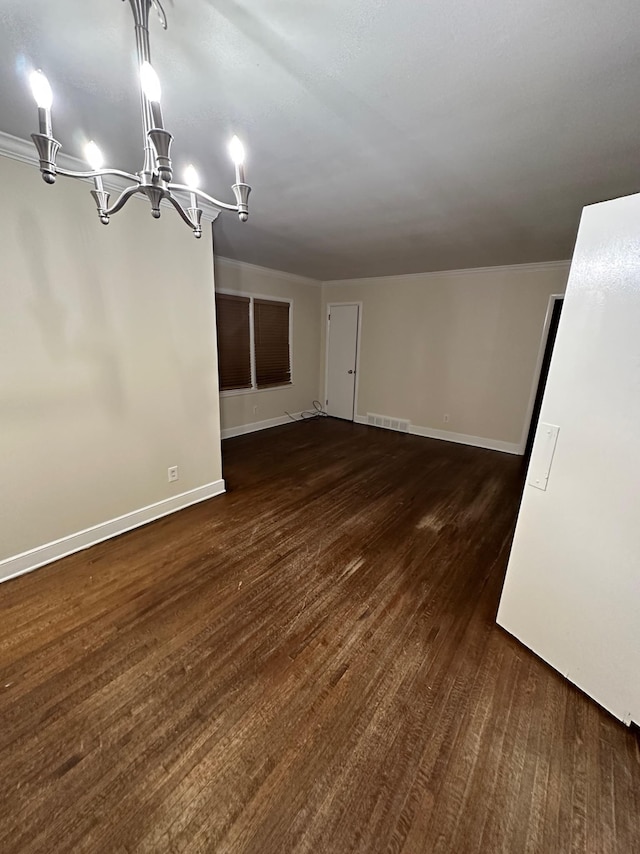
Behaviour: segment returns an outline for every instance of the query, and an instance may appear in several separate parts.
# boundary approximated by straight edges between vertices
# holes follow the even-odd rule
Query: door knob
[[[348,372],[346,373],[350,374],[354,374],[354,370],[348,370]]]

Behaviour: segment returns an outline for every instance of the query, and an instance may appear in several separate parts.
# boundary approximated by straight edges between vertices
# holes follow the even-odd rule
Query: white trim
[[[219,495],[225,492],[225,482],[221,479],[163,500],[38,547],[6,559],[0,562],[0,581],[5,581],[36,569],[42,566],[116,536],[197,503]]]
[[[221,430],[221,438],[225,439],[260,431],[292,422],[292,420],[299,420],[303,417],[301,412],[295,412],[290,415],[279,416],[274,418],[261,421],[248,423],[234,427],[226,428]]]
[[[447,431],[417,426],[410,423],[406,433],[421,437],[441,440],[517,455],[521,454],[519,443],[513,443]],[[354,422],[360,424],[370,426],[366,416],[356,415]],[[382,429],[377,427],[374,429]]]
[[[281,391],[284,389],[288,389],[294,386],[293,382],[280,385],[261,388],[230,389],[218,392],[221,398],[237,396],[258,394]]]
[[[36,151],[33,142],[0,131],[0,155],[4,156],[37,168],[39,163]],[[79,158],[66,154],[61,151],[56,158],[58,164],[61,168],[73,171],[87,171],[89,167],[86,162]],[[102,181],[106,190],[115,193],[119,193],[131,184],[128,180],[117,176],[105,176]],[[198,204],[203,211],[203,220],[214,222],[220,213],[220,209],[200,199]],[[160,205],[169,209],[174,208],[169,201],[163,200]],[[146,200],[145,195],[137,194],[131,198]],[[76,179],[92,184],[94,179],[89,178],[85,179]],[[66,176],[60,176],[60,180],[66,180]]]
[[[539,262],[496,266],[458,269],[401,274],[393,274],[384,276],[362,277],[347,279],[326,280],[321,284],[329,286],[374,284],[384,280],[405,281],[428,278],[452,277],[469,274],[487,274],[505,272],[515,272],[526,273],[560,269],[568,272],[571,264],[570,260]]]
[[[534,372],[529,400],[527,407],[519,448],[519,452],[522,456],[525,451],[533,413],[538,387],[540,380],[543,361],[548,339],[553,312],[556,301],[564,299],[565,294],[552,294],[549,298],[546,315],[541,334],[539,349]]]
[[[426,428],[410,425],[408,432],[411,434],[427,438],[431,438],[498,451],[515,455],[520,455],[520,445],[517,443],[513,443],[492,439],[430,428]]]
[[[0,131],[0,154],[26,164],[38,166],[38,159],[33,142],[8,134],[4,132]],[[78,163],[73,163],[69,157],[63,153],[58,154],[60,165],[64,168],[76,168]]]
[[[292,307],[295,299],[291,297],[273,296],[275,295],[257,293],[252,291],[236,290],[224,287],[218,288],[216,286],[215,291],[216,294],[245,297],[280,302],[288,302]]]
[[[356,415],[358,403],[360,368],[361,336],[362,325],[363,303],[360,301],[337,301],[328,303],[326,307],[325,336],[325,374],[323,400],[323,409],[327,406],[328,384],[329,350],[330,328],[330,315],[332,306],[342,306],[355,305],[358,309],[355,376],[354,395],[353,416],[351,420],[356,421]]]
[[[254,271],[282,280],[289,281],[293,283],[322,288],[323,281],[304,276],[280,270],[222,256],[214,255],[214,264],[220,264],[241,270],[245,268],[250,271]]]
[[[252,295],[248,295],[249,299],[249,341],[250,373],[251,391],[258,391],[257,382],[256,362],[255,349],[255,316],[254,305],[255,297]],[[289,356],[290,378],[291,379],[292,364],[291,353],[291,324],[292,306],[290,303],[289,308]],[[224,295],[224,291],[217,292]],[[237,389],[228,389],[232,391]]]

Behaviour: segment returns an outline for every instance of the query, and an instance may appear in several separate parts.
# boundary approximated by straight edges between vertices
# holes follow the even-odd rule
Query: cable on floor
[[[289,416],[292,421],[306,421],[313,420],[324,417],[328,417],[328,413],[324,410],[320,401],[314,399],[313,404],[314,409],[300,412],[300,417],[296,417],[289,412],[285,410],[285,414]]]

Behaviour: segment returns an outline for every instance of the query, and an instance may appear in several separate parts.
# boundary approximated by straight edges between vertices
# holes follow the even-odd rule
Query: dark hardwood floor
[[[228,493],[0,586],[0,852],[247,852],[263,854],[364,852],[492,854],[640,851],[640,754],[635,736],[494,625],[522,480],[521,461],[516,457],[324,419],[229,440],[224,449]]]

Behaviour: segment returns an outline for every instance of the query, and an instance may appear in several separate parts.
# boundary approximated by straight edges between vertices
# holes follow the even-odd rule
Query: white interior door
[[[359,315],[359,306],[355,304],[335,305],[329,306],[329,314],[327,344],[327,377],[326,410],[329,415],[349,420],[354,419]]]

